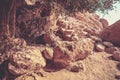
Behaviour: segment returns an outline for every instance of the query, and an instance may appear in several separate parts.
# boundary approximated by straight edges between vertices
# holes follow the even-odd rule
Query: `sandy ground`
[[[44,75],[46,76],[42,78],[45,80],[120,80],[120,79],[115,79],[115,75],[118,74],[116,75],[120,74],[120,72],[117,68],[116,65],[120,62],[115,61],[110,58],[111,54],[110,54],[103,52],[98,52],[100,53],[95,53],[89,57],[87,59],[83,60],[84,68],[84,70],[77,73],[75,72],[71,72],[67,70],[63,70],[55,72],[45,73]]]

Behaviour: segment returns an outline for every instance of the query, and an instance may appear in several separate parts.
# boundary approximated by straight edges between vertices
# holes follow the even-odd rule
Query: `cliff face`
[[[41,80],[39,79],[46,80],[61,80],[61,79],[65,80],[69,79],[70,80],[78,80],[82,79],[87,80],[100,80],[104,77],[104,80],[114,80],[115,72],[117,72],[116,68],[115,67],[116,63],[112,62],[108,57],[112,56],[110,54],[106,54],[106,52],[108,53],[112,51],[119,51],[119,48],[116,49],[112,43],[102,41],[102,39],[98,37],[102,30],[106,28],[107,24],[107,20],[103,19],[100,19],[99,16],[93,13],[86,12],[84,13],[79,12],[74,14],[75,15],[68,15],[66,11],[63,13],[59,11],[60,6],[59,5],[56,7],[52,8],[50,4],[46,3],[41,4],[41,2],[38,2],[34,4],[36,5],[26,5],[18,7],[16,17],[16,37],[10,44],[6,45],[7,54],[1,54],[0,59],[1,63],[0,68],[0,79],[7,80]],[[72,72],[78,72],[77,74],[71,73]],[[7,61],[4,61],[4,58],[7,58]],[[65,9],[61,9],[62,12]],[[68,77],[70,73],[71,77]],[[50,72],[55,72],[53,73],[48,73]],[[101,52],[102,53],[97,53],[97,52]],[[64,71],[59,71],[62,70]]]

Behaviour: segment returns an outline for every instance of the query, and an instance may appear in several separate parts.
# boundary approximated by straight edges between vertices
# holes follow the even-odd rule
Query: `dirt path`
[[[101,53],[95,53],[83,61],[84,67],[85,67],[84,71],[82,71],[78,73],[71,72],[66,70],[63,70],[55,72],[50,73],[46,73],[46,76],[44,80],[116,80],[115,77],[116,74],[120,74],[120,72],[116,67],[116,65],[119,63],[116,61],[112,60],[109,58],[111,55],[112,54],[108,54],[104,52],[99,52]]]

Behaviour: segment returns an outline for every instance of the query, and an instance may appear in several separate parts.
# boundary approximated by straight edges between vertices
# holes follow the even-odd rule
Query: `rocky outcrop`
[[[73,52],[71,56],[72,59],[75,60],[80,60],[85,59],[88,55],[92,54],[94,46],[92,42],[88,37],[88,39],[86,38],[87,39],[83,38],[83,40],[81,37],[80,41],[79,41],[75,44],[74,45]]]
[[[120,25],[119,27],[120,23],[120,20],[115,23],[107,27],[102,31],[100,36],[101,36],[102,39],[113,43],[117,45],[119,45],[120,43],[120,34],[119,36],[120,32]]]
[[[59,28],[60,26],[60,31],[58,32],[64,36],[62,36],[63,40],[66,35],[66,39],[68,37],[78,36],[79,37],[86,37],[94,35],[98,35],[103,28],[102,23],[100,21],[99,15],[98,17],[96,14],[86,13],[83,14],[79,12],[80,13],[76,13],[75,18],[73,17],[65,17],[59,16],[58,19],[57,24]]]
[[[53,59],[65,59],[69,60],[70,59],[72,61],[80,60],[85,59],[88,55],[92,54],[94,46],[91,39],[87,38],[81,38],[80,40],[76,42],[77,41],[71,42],[60,42],[62,43],[58,46],[60,47],[55,47],[54,50],[54,55]]]
[[[12,47],[8,53],[8,60],[10,60],[8,63],[8,69],[10,73],[11,74],[17,76],[15,75],[19,76],[14,80],[44,80],[38,74],[29,72],[36,72],[36,70],[44,69],[46,71],[55,71],[60,70],[64,68],[69,68],[67,69],[73,72],[78,72],[85,69],[83,64],[78,62],[79,63],[75,62],[86,59],[90,54],[91,56],[95,48],[96,47],[99,52],[104,51],[104,49],[109,48],[114,46],[108,42],[102,43],[102,39],[98,37],[99,33],[101,32],[103,28],[108,25],[106,20],[104,23],[104,19],[100,19],[98,15],[91,13],[87,13],[89,12],[83,13],[79,12],[77,13],[73,16],[66,15],[64,14],[55,15],[54,11],[52,11],[50,6],[51,5],[47,4],[38,5],[42,3],[38,2],[34,4],[36,5],[25,5],[20,7],[19,6],[17,10],[16,25],[16,37],[19,37],[13,40]]]
[[[56,44],[52,51],[52,47],[49,52],[48,50],[43,51],[44,56],[47,56],[44,58],[46,58],[48,63],[47,64],[46,69],[47,67],[46,71],[53,71],[65,68],[69,66],[70,64],[70,62],[74,62],[80,60],[82,60],[86,58],[93,53],[94,45],[91,39],[89,38],[80,38],[79,41],[70,41],[72,42],[64,41],[58,41],[58,44]],[[50,55],[53,54],[53,57],[48,56]],[[47,54],[49,55],[46,55]]]
[[[38,2],[34,5],[30,5],[28,6],[26,5],[18,8],[17,13],[17,14],[16,37],[19,37],[24,39],[28,42],[26,43],[36,43],[36,39],[40,38],[40,35],[43,39],[44,38],[44,40],[42,39],[38,39],[42,41],[42,40],[49,44],[52,43],[52,42],[49,36],[51,33],[49,32],[56,32],[56,36],[58,36],[62,39],[66,41],[66,40],[69,41],[75,40],[79,38],[86,37],[93,35],[98,35],[103,28],[103,24],[100,20],[99,16],[95,14],[87,12],[83,14],[81,12],[77,13],[76,13],[74,17],[73,16],[65,15],[57,15],[57,18],[56,15],[54,15],[58,13],[53,12],[51,7],[50,4],[46,4],[38,5],[42,3],[40,2]],[[38,42],[37,44],[39,44]],[[66,16],[68,17],[65,17]]]

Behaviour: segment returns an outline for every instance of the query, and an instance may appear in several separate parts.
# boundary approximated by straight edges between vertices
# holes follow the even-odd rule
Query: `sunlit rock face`
[[[10,54],[9,55],[10,61],[8,65],[8,68],[10,72],[14,75],[20,75],[26,73],[30,71],[40,70],[42,68],[46,66],[46,64],[45,60],[42,56],[41,51],[40,53],[40,49],[35,48],[37,47],[27,46],[29,47],[27,47],[21,48],[23,47],[19,48],[21,49],[15,48],[9,52]]]
[[[91,13],[87,13],[89,12],[83,13],[85,14],[78,12],[80,13],[76,13],[75,17],[66,16],[68,17],[60,16],[58,17],[57,26],[62,30],[58,31],[63,34],[63,40],[65,36],[69,38],[70,37],[70,35],[81,37],[95,36],[98,35],[103,28],[102,23],[101,24],[100,19],[98,15]],[[68,36],[69,34],[69,37]]]
[[[94,47],[94,40],[90,38],[96,35],[97,37],[102,30],[104,28],[102,22],[101,24],[99,16],[93,13],[88,13],[90,12],[83,13],[79,12],[74,14],[74,16],[70,16],[66,14],[59,14],[52,10],[50,6],[51,5],[43,5],[43,7],[39,6],[36,5],[36,4],[29,8],[30,7],[28,7],[20,9],[21,14],[18,14],[17,20],[18,26],[17,24],[17,29],[16,33],[19,33],[15,36],[25,39],[27,43],[31,44],[38,44],[51,47],[50,48],[50,50],[45,49],[42,53],[43,53],[43,56],[47,61],[48,62],[50,61],[51,63],[46,63],[48,64],[46,65],[51,67],[51,64],[54,69],[63,68],[64,68],[69,65],[69,62],[72,61],[82,60],[89,56],[91,54],[92,54]],[[22,10],[27,9],[24,11]],[[56,16],[57,13],[57,18]]]
[[[101,35],[100,35],[102,39],[113,43],[117,45],[120,45],[120,34],[119,36],[120,32],[120,20],[115,23],[107,27],[102,31]]]
[[[105,80],[107,80],[105,76],[104,76],[108,70],[111,74],[111,66],[106,68],[103,68],[107,66],[108,66],[107,62],[108,56],[104,57],[106,55],[102,54],[96,54],[99,55],[93,54],[92,54],[95,50],[102,53],[105,51],[114,54],[113,57],[116,60],[120,61],[120,53],[118,52],[114,53],[114,51],[118,51],[118,48],[114,47],[114,45],[110,42],[114,41],[115,42],[119,42],[119,32],[118,21],[116,26],[115,24],[114,24],[108,28],[107,26],[108,26],[107,20],[103,19],[100,19],[99,16],[93,13],[88,13],[90,12],[83,13],[79,12],[74,14],[75,15],[62,14],[53,10],[49,4],[44,4],[40,5],[41,3],[42,2],[37,2],[36,4],[34,0],[26,0],[28,5],[26,5],[18,7],[16,17],[16,38],[12,40],[11,45],[6,48],[6,51],[8,47],[7,56],[8,62],[6,67],[0,68],[0,72],[4,71],[6,79],[9,80],[10,75],[14,75],[12,76],[17,79],[14,80],[45,80],[41,78],[47,78],[48,74],[42,75],[41,73],[41,69],[45,71],[43,72],[52,71],[57,71],[63,69],[69,68],[68,70],[75,72],[79,72],[82,68],[85,72],[85,69],[87,69],[85,73],[82,74],[93,74],[93,76],[97,77],[96,79],[92,78],[91,80],[99,80],[98,77],[99,74],[103,74],[101,78],[105,77]],[[1,56],[5,57],[0,52],[0,62],[6,60]],[[108,40],[108,43],[107,41],[103,42],[101,38],[98,36],[101,32],[102,30],[102,36],[103,40]],[[58,79],[51,79],[54,74],[50,73],[49,74],[52,74],[51,78],[46,80],[57,80],[60,79],[55,76]],[[83,79],[88,76],[87,80],[92,76],[85,75]],[[82,63],[80,63],[83,61],[85,65],[84,67]],[[111,35],[107,34],[107,29],[108,31]],[[80,76],[78,79],[82,77],[82,75],[78,75]],[[95,66],[92,65],[97,64],[97,67]],[[118,35],[117,38],[114,36]],[[66,76],[66,72],[65,70],[65,74]],[[64,77],[65,76],[62,76],[63,79]],[[108,80],[112,77],[108,76],[107,77],[111,77]],[[0,80],[4,80],[2,79],[0,78]],[[72,79],[69,80],[73,80],[73,77]],[[12,45],[11,49],[10,47]],[[60,74],[63,74],[58,72]],[[64,79],[65,80],[69,79],[67,78],[68,79]],[[40,0],[43,1],[45,0]],[[103,61],[101,60],[104,59]],[[69,78],[69,73],[68,76]],[[60,76],[61,79],[61,75]]]

